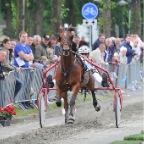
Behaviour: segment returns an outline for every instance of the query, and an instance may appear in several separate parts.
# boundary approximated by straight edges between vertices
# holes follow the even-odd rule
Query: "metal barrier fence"
[[[5,80],[0,80],[0,107],[3,107],[9,104],[13,101],[15,86],[15,82],[16,82],[15,80],[14,71],[10,72],[7,76],[4,77],[6,77]]]
[[[6,80],[0,80],[0,107],[4,107],[7,105],[14,103],[18,103],[26,101],[34,101],[37,99],[37,95],[42,85],[43,72],[39,69],[35,69],[29,68],[31,69],[23,69],[19,72],[15,72],[13,71],[8,74],[5,79]],[[110,64],[111,65],[105,65],[104,67],[110,74],[112,80],[113,80],[115,87],[118,87],[124,89],[129,89],[134,90],[137,86],[136,84],[140,81],[143,76],[142,75],[142,67],[139,61],[136,61],[136,62],[126,65],[120,65],[118,66]],[[17,96],[15,100],[12,98],[14,98],[15,82],[16,84],[15,77],[18,77],[23,83],[23,85]],[[51,90],[49,93],[49,100],[54,98],[53,97],[56,95],[56,91],[55,90]],[[48,75],[50,74],[54,76],[55,70],[55,66],[54,68],[50,70],[47,74]],[[30,97],[31,88],[33,89],[34,93],[32,97]]]
[[[30,92],[33,80],[34,80],[35,70],[30,68],[31,69],[22,69],[21,71],[17,72],[16,70],[15,75],[15,76],[19,78],[22,82],[23,84],[21,89],[16,97],[16,98],[15,102],[19,102],[28,101],[30,100]]]

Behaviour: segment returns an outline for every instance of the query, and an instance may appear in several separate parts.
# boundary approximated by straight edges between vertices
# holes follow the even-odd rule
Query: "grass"
[[[131,135],[124,137],[124,140],[120,141],[115,141],[110,144],[142,144],[143,141],[144,143],[144,130],[142,130],[140,134]]]
[[[123,141],[116,141],[110,144],[142,144],[142,141],[134,141],[130,140],[132,141],[125,140]]]
[[[124,138],[124,140],[139,140],[144,141],[144,134],[138,134],[134,135],[131,135],[127,137]]]
[[[14,106],[16,113],[16,117],[15,115],[16,118],[21,117],[27,116],[30,115],[37,114],[38,113],[38,109],[34,108],[36,109],[23,110],[18,106]]]

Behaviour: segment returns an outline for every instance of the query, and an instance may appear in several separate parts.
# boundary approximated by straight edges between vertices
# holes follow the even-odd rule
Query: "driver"
[[[83,56],[81,56],[81,57],[83,61],[86,65],[87,66],[87,70],[91,70],[93,74],[95,81],[97,82],[104,87],[109,87],[108,78],[107,80],[107,76],[104,72],[102,75],[102,77],[95,68],[95,67],[88,63],[83,57],[84,57],[88,58],[89,56],[90,48],[89,50],[88,46],[84,45],[82,46],[78,49],[78,53]]]

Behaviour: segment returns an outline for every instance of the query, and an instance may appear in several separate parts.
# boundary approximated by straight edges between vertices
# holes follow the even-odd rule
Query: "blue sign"
[[[95,19],[97,17],[98,13],[98,9],[96,5],[92,3],[89,3],[85,4],[82,8],[82,14],[85,19]]]

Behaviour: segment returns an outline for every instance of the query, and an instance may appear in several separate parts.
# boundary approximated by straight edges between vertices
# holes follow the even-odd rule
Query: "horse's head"
[[[72,47],[72,42],[73,36],[72,31],[74,31],[74,28],[71,26],[67,28],[62,28],[64,27],[60,26],[60,34],[59,38],[61,45],[62,50],[62,54],[65,56],[68,56],[70,53],[70,51]]]

